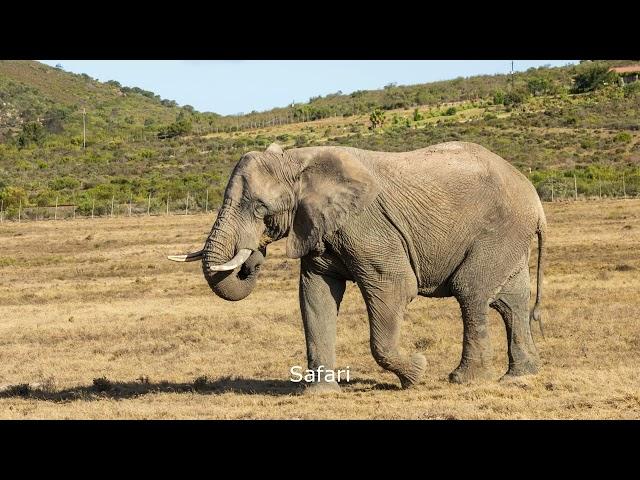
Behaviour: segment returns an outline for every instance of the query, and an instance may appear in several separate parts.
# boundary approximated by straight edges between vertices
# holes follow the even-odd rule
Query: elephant
[[[543,276],[543,258],[546,221],[540,198],[530,181],[507,161],[479,144],[455,141],[406,152],[380,152],[340,146],[325,146],[284,149],[274,142],[263,152],[249,152],[243,155],[232,171],[218,215],[201,251],[168,257],[175,261],[201,261],[204,277],[215,294],[228,301],[239,301],[253,291],[270,243],[286,237],[286,256],[300,260],[299,299],[306,344],[308,369],[335,369],[336,322],[347,281],[356,282],[364,299],[369,319],[371,352],[377,364],[398,376],[402,389],[417,385],[428,367],[424,354],[403,354],[399,348],[400,326],[407,305],[417,297],[455,297],[460,306],[463,324],[463,346],[460,364],[449,374],[449,382],[462,383],[487,378],[491,353],[487,323],[489,307],[497,310],[505,323],[508,346],[508,369],[501,379],[539,372],[539,355],[531,334],[534,320],[542,327],[540,311]],[[531,290],[529,274],[530,244],[536,235],[538,246],[536,303],[529,313]],[[317,378],[304,389],[312,393],[341,390],[338,383]]]

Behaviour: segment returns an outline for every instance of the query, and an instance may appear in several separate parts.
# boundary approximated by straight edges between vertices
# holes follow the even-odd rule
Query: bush
[[[164,130],[161,130],[158,134],[158,138],[173,138],[182,135],[190,133],[192,129],[192,125],[191,120],[186,118],[182,118],[171,124]]]
[[[452,107],[454,106],[450,107],[444,112],[444,115],[449,116],[455,115],[457,111],[456,107]]]
[[[370,115],[369,120],[371,125],[370,125],[369,129],[374,130],[379,127],[383,126],[385,122],[385,113],[381,109],[377,108]]]
[[[631,142],[632,138],[631,134],[627,132],[621,132],[614,136],[614,141],[618,143],[627,143]]]
[[[629,98],[640,94],[640,81],[636,81],[636,82],[625,85],[623,89],[624,95],[625,98]]]
[[[22,130],[17,140],[18,145],[22,148],[27,146],[33,143],[40,145],[45,136],[45,130],[43,126],[36,122],[28,122],[23,125]]]
[[[524,92],[517,90],[512,90],[504,95],[504,99],[503,104],[506,106],[514,106],[522,104],[526,100],[527,96]]]
[[[550,83],[548,79],[540,77],[536,77],[531,79],[527,83],[527,88],[530,94],[536,96],[544,94],[548,92],[550,88]]]
[[[74,189],[80,186],[80,181],[75,178],[68,176],[59,177],[54,179],[49,182],[49,187],[53,190],[58,191],[66,189]]]
[[[573,91],[575,93],[584,93],[596,90],[608,84],[615,84],[617,77],[617,73],[609,71],[609,67],[606,65],[595,65],[591,67],[573,77],[574,82]]]
[[[294,146],[297,147],[302,147],[308,144],[309,140],[309,138],[305,135],[299,135],[295,137],[295,142]]]

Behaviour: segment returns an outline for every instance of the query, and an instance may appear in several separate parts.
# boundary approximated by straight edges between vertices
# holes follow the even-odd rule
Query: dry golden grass
[[[12,385],[0,395],[0,418],[410,418],[414,419],[451,418],[640,418],[640,255],[640,200],[545,204],[549,225],[544,304],[546,341],[535,331],[542,360],[542,373],[510,383],[487,381],[464,386],[448,384],[447,375],[457,365],[461,351],[462,324],[455,299],[418,299],[409,306],[402,333],[403,348],[424,352],[430,365],[423,383],[415,390],[399,391],[397,378],[376,365],[369,351],[367,315],[357,286],[349,285],[338,322],[338,367],[351,366],[352,383],[344,385],[342,393],[321,397],[300,396],[298,387],[288,381],[291,365],[305,365],[304,340],[297,299],[298,261],[285,259],[281,242],[271,247],[257,290],[243,302],[229,303],[214,296],[207,287],[198,263],[180,265],[165,261],[165,255],[199,248],[210,228],[213,216],[181,216],[0,224],[0,385]],[[490,320],[494,357],[493,373],[496,380],[506,371],[505,333],[501,318],[492,310]],[[39,382],[35,390],[21,385]]]

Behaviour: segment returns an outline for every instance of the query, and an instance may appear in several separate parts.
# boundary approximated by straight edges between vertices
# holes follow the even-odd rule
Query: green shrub
[[[369,129],[374,130],[378,128],[383,126],[385,122],[385,112],[378,108],[371,113],[369,117],[370,125]]]
[[[22,130],[18,137],[17,142],[20,147],[25,147],[33,143],[40,145],[45,137],[45,128],[40,124],[36,122],[28,122],[23,125]]]
[[[618,143],[630,143],[632,139],[632,135],[630,133],[626,132],[621,132],[617,134],[616,134],[614,138],[614,141]]]
[[[637,95],[640,95],[640,81],[636,81],[636,82],[628,84],[623,87],[624,97],[627,98],[633,97]]]
[[[295,137],[295,147],[302,147],[308,144],[309,140],[308,136],[303,134],[304,135],[299,135]]]
[[[519,90],[513,90],[508,92],[504,96],[504,100],[503,102],[505,106],[514,106],[522,104],[526,99],[528,95],[524,92]]]
[[[64,177],[59,177],[49,181],[49,187],[53,190],[59,191],[66,189],[74,189],[80,186],[80,181],[75,178],[68,176],[62,176]]]
[[[606,65],[593,65],[584,71],[578,74],[573,77],[574,83],[572,91],[575,93],[584,93],[596,90],[606,85],[615,84],[618,75],[614,72],[609,71],[609,67]]]

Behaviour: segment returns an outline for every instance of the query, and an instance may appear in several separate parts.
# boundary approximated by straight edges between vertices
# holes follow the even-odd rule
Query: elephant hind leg
[[[510,278],[490,306],[501,314],[505,324],[508,346],[509,367],[507,372],[503,378],[506,378],[529,374],[533,374],[538,372],[539,359],[537,350],[533,341],[529,319],[530,282],[528,269],[525,263],[519,272]]]
[[[519,265],[518,256],[514,251],[514,245],[489,239],[477,244],[467,255],[452,277],[451,290],[460,305],[463,323],[463,346],[461,359],[459,365],[449,376],[451,383],[465,383],[473,380],[487,378],[490,372],[490,367],[493,355],[488,328],[488,316],[489,306],[495,299],[501,285],[514,269],[514,265]]]

